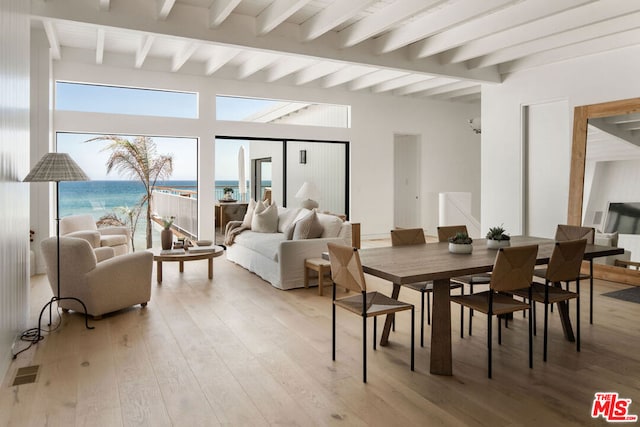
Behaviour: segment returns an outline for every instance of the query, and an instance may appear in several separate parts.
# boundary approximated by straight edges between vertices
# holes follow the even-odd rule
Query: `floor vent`
[[[17,371],[13,381],[12,386],[22,385],[36,382],[39,371],[40,365],[33,365],[35,366],[30,366],[19,368]]]

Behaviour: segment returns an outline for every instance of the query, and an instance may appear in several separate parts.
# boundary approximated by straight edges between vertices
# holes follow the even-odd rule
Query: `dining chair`
[[[488,378],[492,378],[492,319],[494,315],[498,317],[498,343],[501,344],[501,317],[518,311],[531,310],[532,305],[531,286],[538,249],[538,245],[521,246],[500,248],[497,253],[489,285],[489,290],[474,294],[449,297],[451,301],[487,315]],[[529,367],[533,368],[532,333],[532,316],[529,315]],[[529,296],[528,303],[516,299],[506,293],[516,290],[526,291]]]
[[[594,244],[595,234],[595,229],[592,227],[586,227],[580,226],[559,224],[556,229],[555,240],[560,241],[575,240],[586,239],[588,244]],[[589,259],[589,274],[580,273],[580,280],[589,280],[590,296],[589,318],[592,325],[593,321],[593,259]],[[545,273],[544,269],[538,269],[534,270],[534,276],[545,278]],[[569,282],[566,282],[566,289],[569,290]]]
[[[423,281],[421,282],[403,284],[403,286],[412,289],[421,293],[421,310],[420,333],[420,345],[424,348],[424,324],[425,302],[425,293],[427,297],[427,323],[431,325],[431,300],[430,296],[433,291],[433,281]],[[423,228],[408,228],[406,229],[394,229],[390,231],[392,247],[398,246],[426,244],[426,241]],[[451,282],[450,289],[460,289],[461,293],[464,294],[463,284],[456,282]]]
[[[469,294],[474,294],[474,285],[488,285],[491,277],[490,273],[480,273],[478,274],[461,276],[450,279],[452,282],[469,285]],[[449,237],[454,236],[459,232],[468,234],[466,225],[453,225],[451,226],[441,226],[437,227],[438,236],[439,242],[447,242]],[[470,316],[473,316],[473,310],[470,310]],[[470,326],[469,335],[472,333]]]
[[[547,362],[548,332],[548,313],[550,304],[567,302],[572,299],[576,299],[576,350],[580,352],[580,301],[579,297],[580,287],[580,269],[586,246],[587,239],[556,242],[547,267],[544,284],[536,282],[528,289],[515,290],[512,294],[526,299],[531,298],[535,302],[544,304],[544,331],[543,360]],[[561,282],[576,281],[576,292],[572,292],[561,287]],[[564,309],[559,306],[560,314],[568,318],[568,308],[566,304]],[[535,334],[536,311],[534,305],[532,312]]]
[[[373,349],[376,350],[377,316],[389,314],[407,310],[411,310],[411,370],[414,371],[414,306],[388,297],[378,292],[368,292],[360,258],[358,248],[331,243],[327,243],[331,265],[331,274],[333,282],[332,301],[332,360],[336,360],[336,307],[340,307],[362,317],[363,337],[363,382],[367,383],[367,338],[367,318],[373,317]],[[336,299],[336,286],[360,293],[352,296]]]

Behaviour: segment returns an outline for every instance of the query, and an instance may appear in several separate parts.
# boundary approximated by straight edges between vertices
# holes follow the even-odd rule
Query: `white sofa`
[[[322,237],[299,240],[288,240],[282,224],[278,225],[278,232],[272,233],[267,233],[250,230],[245,230],[236,236],[233,244],[229,245],[226,251],[227,259],[251,271],[270,283],[275,287],[284,290],[304,287],[304,259],[321,257],[323,252],[327,251],[327,242],[333,242],[348,245],[358,246],[359,230],[354,233],[352,228],[360,226],[343,220],[334,215],[318,213],[318,218],[323,227]],[[302,208],[286,208],[278,207],[278,214],[281,224],[287,216],[294,217],[294,223],[310,211]]]

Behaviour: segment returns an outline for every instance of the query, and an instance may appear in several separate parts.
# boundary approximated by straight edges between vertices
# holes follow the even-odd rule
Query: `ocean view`
[[[127,181],[97,181],[72,181],[60,182],[59,187],[60,193],[59,208],[61,217],[80,214],[90,214],[96,220],[109,213],[117,213],[118,217],[123,218],[122,213],[117,212],[116,208],[123,207],[133,207],[137,205],[145,192],[143,184],[139,181],[125,180]],[[145,230],[146,219],[143,211],[139,219],[135,235],[135,247],[137,250],[146,248]],[[197,191],[197,181],[192,180],[186,181],[174,180],[170,181],[157,182],[157,186],[174,187]],[[222,180],[216,182],[216,197],[221,198],[224,187],[231,187],[238,192],[238,180]],[[153,241],[154,246],[159,245],[159,229],[154,229]]]

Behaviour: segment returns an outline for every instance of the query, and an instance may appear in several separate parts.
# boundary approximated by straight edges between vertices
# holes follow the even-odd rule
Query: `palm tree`
[[[157,147],[151,138],[143,136],[137,136],[132,141],[118,136],[110,135],[104,135],[86,141],[109,141],[109,144],[101,151],[112,151],[106,165],[108,174],[114,169],[122,175],[126,177],[139,179],[144,185],[146,194],[141,198],[139,206],[146,204],[146,238],[147,248],[152,248],[151,206],[152,190],[158,180],[164,180],[170,177],[173,171],[173,155],[163,155],[157,154]]]

